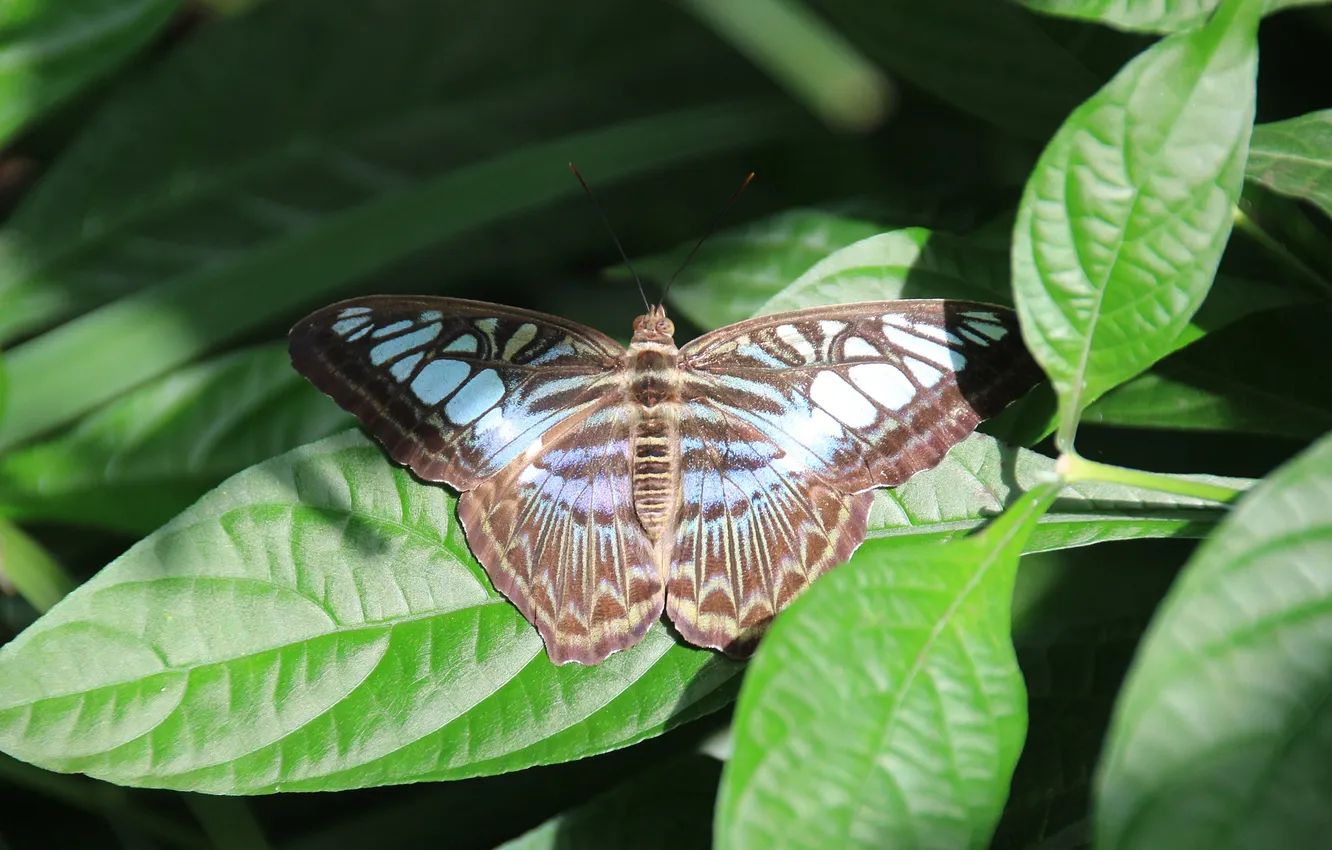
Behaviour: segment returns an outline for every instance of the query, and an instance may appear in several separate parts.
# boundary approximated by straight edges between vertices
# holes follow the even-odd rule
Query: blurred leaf
[[[1061,16],[1098,22],[1125,29],[1157,33],[1170,33],[1203,25],[1211,13],[1221,4],[1221,0],[1173,0],[1163,3],[1158,0],[1017,0],[1033,10]],[[1325,3],[1327,0],[1254,0],[1265,5],[1264,14],[1272,14],[1287,8]]]
[[[142,387],[85,419],[67,434],[0,456],[0,514],[23,519],[40,519],[92,525],[141,535],[163,524],[225,478],[256,463],[353,425],[352,418],[292,370],[285,346],[273,345],[244,350],[184,369]]]
[[[136,293],[11,351],[14,412],[0,432],[0,447],[26,440],[251,329],[263,327],[429,245],[579,191],[564,165],[573,157],[593,164],[602,185],[677,162],[772,140],[790,130],[794,113],[787,105],[734,99],[755,89],[752,72],[718,75],[735,57],[706,61],[691,50],[700,36],[681,13],[660,6],[661,22],[633,20],[641,39],[625,38],[624,20],[597,3],[591,17],[523,0],[481,6],[432,0],[327,5],[309,0],[285,0],[212,27],[168,58],[151,77],[111,104],[15,215],[0,247],[0,336],[12,336],[131,291]],[[536,44],[553,55],[534,67]],[[554,99],[560,109],[535,108]]]
[[[7,409],[9,390],[9,381],[4,352],[0,350],[0,424],[4,420]]]
[[[1325,308],[1311,307],[1257,316],[1199,341],[1158,363],[1152,371],[1110,391],[1086,411],[1083,422],[1118,426],[1261,433],[1313,439],[1332,429],[1332,379],[1325,369],[1311,369],[1308,364],[1320,362],[1330,315]]]
[[[1323,110],[1283,121],[1256,125],[1254,129],[1246,171],[1247,177],[1283,195],[1309,201],[1332,217],[1332,110]]]
[[[50,554],[18,527],[0,518],[0,584],[10,584],[36,611],[46,611],[67,595],[74,587],[74,583]]]
[[[725,769],[718,802],[717,847],[986,847],[1000,814],[1025,733],[1026,699],[1010,636],[1010,607],[1019,554],[1036,520],[1053,499],[1058,485],[1048,484],[1023,496],[982,534],[944,546],[893,547],[867,543],[848,564],[819,580],[778,619],[759,649],[740,693],[734,727],[734,754]]]
[[[1107,390],[1139,373],[1169,352],[1208,292],[1232,224],[1232,209],[1239,195],[1253,112],[1258,6],[1247,0],[1229,0],[1205,28],[1162,40],[1133,61],[1097,95],[1077,109],[1048,146],[1027,185],[1014,231],[1013,278],[1025,340],[1051,379],[1060,400],[1058,439],[1062,449],[1070,448],[1081,411]]]
[[[706,850],[711,846],[712,812],[722,765],[710,757],[694,755],[636,777],[580,807],[557,817],[519,838],[504,844],[500,850],[649,850],[656,847],[665,850]]]
[[[594,668],[549,665],[534,629],[494,590],[467,549],[448,489],[415,481],[356,431],[293,451],[235,476],[105,569],[0,652],[0,749],[50,769],[84,772],[120,783],[225,793],[333,789],[491,774],[591,755],[634,742],[725,705],[741,666],[712,653],[678,645],[660,624],[638,646]],[[869,522],[881,550],[956,536],[983,524],[1031,482],[1051,481],[1052,460],[977,437],[955,448],[942,465],[875,499]],[[1086,484],[1066,489],[1029,540],[1033,549],[1055,548],[1129,537],[1202,535],[1223,516],[1215,505],[1114,485]]]
[[[706,248],[682,270],[669,291],[672,309],[701,327],[712,328],[750,318],[768,299],[791,283],[815,263],[836,250],[879,232],[882,226],[857,218],[816,209],[797,209],[719,233],[707,239]],[[695,239],[672,250],[637,260],[633,264],[642,277],[666,285],[695,245]]]
[[[1096,91],[1097,79],[1028,13],[1012,4],[978,0],[937,0],[928,4],[906,0],[884,0],[868,3],[857,0],[816,0],[811,5],[835,24],[861,51],[881,65],[945,101],[1023,138],[1044,141],[1076,105]]]
[[[1332,810],[1321,803],[1332,794],[1332,543],[1332,438],[1325,438],[1246,495],[1230,519],[1198,550],[1169,596],[1145,640],[1119,703],[1097,782],[1096,847],[1108,850],[1186,846],[1322,848],[1332,827]]]
[[[60,0],[51,3],[40,0],[12,0],[0,6],[0,144],[6,143],[30,122],[123,63],[147,43],[169,20],[181,0]]]
[[[907,298],[965,298],[1004,304],[1012,303],[1008,284],[1007,251],[975,246],[968,238],[935,233],[923,228],[910,228],[873,235],[827,256],[763,305],[758,313],[769,314],[816,305]]]

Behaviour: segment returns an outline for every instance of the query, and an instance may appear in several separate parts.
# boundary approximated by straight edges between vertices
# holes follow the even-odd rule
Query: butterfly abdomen
[[[638,418],[633,433],[632,494],[635,511],[650,540],[657,541],[671,521],[678,491],[677,410],[680,397],[677,353],[673,344],[639,343],[631,347],[632,374],[629,385],[630,398],[637,408]]]

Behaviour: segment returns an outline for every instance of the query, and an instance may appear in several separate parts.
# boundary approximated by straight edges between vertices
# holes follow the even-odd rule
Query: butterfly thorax
[[[632,440],[632,495],[636,514],[647,535],[655,542],[671,522],[675,508],[679,471],[678,438],[678,407],[680,396],[679,352],[672,339],[673,325],[659,306],[647,315],[640,317],[634,323],[635,332],[626,356],[629,369],[628,395],[636,414]]]

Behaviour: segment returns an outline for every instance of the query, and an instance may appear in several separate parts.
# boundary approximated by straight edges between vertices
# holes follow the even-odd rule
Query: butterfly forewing
[[[695,642],[735,652],[749,648],[773,615],[820,573],[845,560],[864,538],[870,488],[898,485],[916,473],[936,466],[951,447],[1037,382],[1041,374],[1022,345],[1013,312],[987,305],[953,301],[903,301],[839,305],[755,318],[706,335],[681,349],[684,373],[680,436],[684,483],[675,552],[669,571],[667,612],[681,632]]]
[[[614,388],[613,373],[622,367],[623,348],[611,338],[578,324],[538,313],[459,299],[380,296],[356,299],[329,306],[300,321],[290,333],[290,349],[295,368],[357,417],[395,459],[423,478],[469,489],[502,469],[551,427],[591,405]]]

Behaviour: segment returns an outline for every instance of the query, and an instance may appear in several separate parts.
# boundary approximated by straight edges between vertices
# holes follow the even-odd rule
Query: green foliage
[[[1332,41],[1329,12],[1303,0],[938,0],[760,0],[639,4],[395,0],[225,2],[22,0],[0,10],[0,130],[10,147],[0,178],[0,792],[8,802],[0,843],[7,846],[614,848],[882,847],[957,848],[1322,847],[1332,829],[1327,591],[1332,585],[1332,367],[1324,340],[1332,278],[1332,136],[1326,92],[1278,62],[1258,70],[1258,21],[1264,54],[1315,55]],[[338,297],[384,291],[453,294],[557,312],[623,338],[641,303],[619,260],[566,164],[585,172],[651,293],[678,273],[668,301],[684,336],[763,313],[871,299],[961,297],[1014,305],[1049,381],[902,487],[876,493],[864,546],[784,611],[748,665],[679,643],[664,624],[598,667],[550,666],[535,631],[491,585],[457,525],[455,493],[394,467],[344,412],[291,371],[282,336],[295,318]],[[725,196],[750,169],[758,176],[690,264],[679,270]]]

